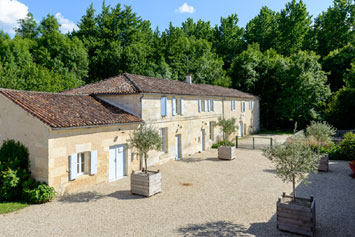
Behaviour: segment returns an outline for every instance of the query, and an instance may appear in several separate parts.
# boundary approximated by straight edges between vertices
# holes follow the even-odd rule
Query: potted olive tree
[[[263,154],[275,164],[276,170],[276,175],[281,178],[283,182],[291,182],[293,186],[293,191],[292,196],[286,195],[284,192],[282,196],[277,202],[277,228],[281,230],[288,231],[309,236],[313,236],[316,224],[315,201],[311,195],[310,199],[306,198],[296,197],[296,182],[301,181],[306,182],[308,173],[313,172],[317,172],[319,161],[318,157],[310,145],[306,137],[302,133],[291,138],[284,144],[277,144],[264,150]]]
[[[327,172],[329,168],[329,161],[328,154],[321,154],[320,152],[321,146],[326,146],[330,144],[331,142],[331,136],[335,134],[336,131],[332,126],[325,122],[318,122],[312,121],[310,125],[306,128],[306,134],[312,142],[313,138],[316,142],[318,158],[320,161],[318,169],[320,171],[325,171]]]
[[[137,151],[144,159],[144,168],[140,171],[136,172],[132,172],[131,177],[131,193],[146,196],[148,197],[160,192],[161,192],[161,171],[149,171],[147,166],[148,152],[152,150],[160,150],[161,144],[161,140],[159,131],[152,126],[142,125],[130,135],[129,146]]]
[[[218,148],[218,158],[220,159],[227,160],[231,160],[236,158],[236,149],[232,142],[228,140],[230,135],[236,131],[236,119],[234,118],[229,119],[219,118],[218,121],[217,125],[221,127],[221,131],[223,132],[223,140]]]

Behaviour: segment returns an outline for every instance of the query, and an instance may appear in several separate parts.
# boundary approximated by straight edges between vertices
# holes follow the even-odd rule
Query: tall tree
[[[24,38],[33,39],[37,37],[39,33],[37,22],[35,20],[32,14],[33,13],[28,13],[26,17],[26,18],[18,20],[19,27],[15,30],[16,32],[16,36],[18,36],[24,39]]]
[[[284,55],[288,56],[301,50],[304,44],[306,38],[310,29],[311,19],[310,15],[307,11],[306,6],[302,0],[298,2],[296,0],[292,0],[291,2],[287,3],[285,9],[282,9],[280,13],[279,12],[277,17],[278,25],[278,41],[277,48],[278,52]]]
[[[234,57],[245,49],[244,34],[244,28],[240,28],[238,25],[239,20],[237,14],[233,14],[225,18],[222,17],[220,21],[220,25],[215,27],[214,32],[213,43],[213,47],[219,56],[223,58],[224,64],[224,69],[227,70],[230,66],[232,62]]]
[[[334,0],[333,5],[315,19],[315,34],[317,42],[317,53],[322,56],[326,56],[330,52],[339,48],[342,48],[349,43],[354,44],[355,42],[355,4],[354,0]]]
[[[255,43],[259,43],[261,51],[265,51],[271,48],[275,48],[277,43],[277,24],[276,13],[272,10],[265,6],[263,6],[258,15],[248,22],[246,26],[245,37],[248,44]]]

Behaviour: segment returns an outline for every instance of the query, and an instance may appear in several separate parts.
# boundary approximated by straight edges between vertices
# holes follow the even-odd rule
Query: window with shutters
[[[206,100],[202,100],[201,103],[202,112],[205,112],[206,110],[206,105],[205,104]]]
[[[211,102],[211,111],[215,111],[214,102],[214,100],[211,100],[210,104]]]
[[[241,104],[241,112],[245,112],[246,108],[245,107],[245,101],[242,101]]]
[[[166,153],[167,153],[168,149],[167,148],[168,141],[167,140],[167,134],[168,128],[162,128],[160,129],[161,137],[161,152]]]
[[[89,152],[84,152],[82,153],[78,153],[77,156],[77,174],[78,176],[86,174],[88,170],[89,156]]]
[[[231,108],[232,112],[234,110],[236,110],[236,101],[235,100],[231,100]]]

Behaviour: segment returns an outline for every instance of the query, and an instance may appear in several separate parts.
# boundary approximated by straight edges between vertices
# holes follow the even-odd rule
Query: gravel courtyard
[[[238,158],[232,161],[220,161],[216,159],[217,151],[211,150],[188,157],[181,161],[173,161],[150,169],[161,169],[163,177],[163,192],[150,198],[145,198],[131,195],[129,189],[129,177],[109,184],[101,184],[43,205],[34,205],[14,213],[0,215],[0,236],[295,236],[288,233],[280,232],[276,229],[275,216],[276,200],[283,191],[290,193],[292,185],[282,183],[275,175],[272,164],[257,150],[237,149]],[[310,179],[312,183],[307,186],[300,184],[297,188],[297,195],[307,197],[313,194],[316,200],[317,216],[317,236],[352,236],[355,231],[355,180],[349,177],[350,171],[346,162],[330,162],[330,171],[326,173],[311,174]]]

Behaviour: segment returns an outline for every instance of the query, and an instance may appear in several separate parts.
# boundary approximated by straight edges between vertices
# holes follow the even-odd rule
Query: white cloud
[[[65,33],[72,32],[74,30],[78,30],[78,27],[75,23],[68,19],[63,17],[62,14],[58,12],[58,13],[55,14],[55,18],[56,17],[58,21],[61,26],[60,28],[61,32]]]
[[[25,18],[28,12],[28,7],[22,3],[16,0],[0,0],[0,30],[3,30],[8,33],[12,35],[15,33],[14,28],[18,27],[18,25],[17,20]]]
[[[185,3],[177,9],[176,12],[181,13],[193,13],[195,12],[195,8],[194,7],[189,5],[186,3]]]

